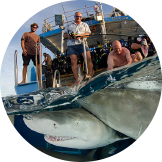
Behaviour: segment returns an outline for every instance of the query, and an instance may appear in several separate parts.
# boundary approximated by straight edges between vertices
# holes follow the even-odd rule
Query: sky
[[[0,70],[0,91],[1,97],[9,96],[12,95],[16,95],[14,87],[15,86],[14,75],[14,53],[16,49],[18,52],[18,82],[22,82],[22,75],[23,63],[22,59],[21,38],[24,32],[29,32],[30,30],[30,25],[35,22],[39,25],[39,27],[36,32],[38,35],[42,33],[42,28],[44,20],[48,17],[51,17],[55,15],[53,14],[60,14],[64,12],[62,7],[61,2],[59,3],[53,4],[49,6],[44,6],[43,10],[38,11],[33,15],[26,20],[18,29],[13,36],[9,36],[13,38],[9,41],[6,49],[4,52]],[[85,7],[85,5],[87,6],[91,6],[95,5],[95,1],[91,0],[68,0],[70,1],[66,1],[62,2],[62,3],[64,7],[65,11],[68,11]],[[114,7],[106,3],[102,3],[104,13],[110,13],[113,8]],[[42,49],[42,53],[46,52],[46,53],[50,54],[51,58],[54,58],[54,54],[47,49],[43,45]],[[44,60],[44,57],[42,57],[42,60]]]

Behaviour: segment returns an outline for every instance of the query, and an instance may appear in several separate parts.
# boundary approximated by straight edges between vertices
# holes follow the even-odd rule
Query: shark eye
[[[54,123],[54,127],[56,127],[56,123]]]
[[[79,124],[79,122],[77,121],[74,122],[77,124]]]

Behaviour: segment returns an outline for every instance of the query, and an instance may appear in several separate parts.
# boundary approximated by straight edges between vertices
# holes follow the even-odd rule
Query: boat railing
[[[54,75],[53,84],[53,88],[57,87],[61,87],[60,73],[59,70],[55,70]],[[59,79],[59,83],[58,83],[57,76],[57,74],[59,78],[58,79]]]
[[[65,11],[62,3],[62,7],[64,12],[61,14],[59,15],[64,15],[65,19],[65,21],[63,25],[64,25],[70,22],[74,21],[74,16],[75,12],[81,12],[82,14],[83,19],[89,18],[93,18],[93,19],[97,20],[97,16],[100,15],[104,18],[106,15],[107,17],[111,14],[109,13],[103,14],[101,2],[99,6],[97,2],[96,2],[94,6],[86,6],[83,8],[76,9],[69,11]],[[55,20],[55,14],[54,16],[46,18],[44,21],[43,25],[42,32],[43,33],[56,29],[57,26],[58,28],[58,25],[56,25]]]
[[[103,12],[101,2],[100,3],[100,7],[96,1],[95,5],[91,6],[86,6],[83,8],[81,8],[65,12],[63,5],[62,6],[64,12],[61,14],[59,15],[64,15],[65,19],[66,19],[63,26],[68,23],[74,21],[74,16],[75,12],[81,12],[84,20],[84,18],[92,18],[96,20],[97,20],[97,16],[102,16],[102,20],[103,19],[107,17],[112,17],[121,16],[121,13],[120,15],[119,10],[122,14],[123,15],[127,15],[126,13],[117,8],[113,7],[113,11],[109,13],[104,13],[103,15]],[[55,15],[50,17],[49,17],[45,19],[43,24],[42,33],[44,33],[55,29],[59,26],[57,24],[56,26],[55,19]]]
[[[35,48],[36,46],[36,74],[37,82],[39,82],[40,83],[39,88],[40,89],[42,89],[43,85],[42,87],[42,68],[41,64],[42,60],[41,61],[42,50],[41,43],[36,43]],[[39,60],[40,64],[39,67],[39,71],[38,70],[38,63],[37,56],[39,53]],[[38,49],[38,45],[39,47],[39,52]],[[39,75],[37,74],[39,73]],[[39,76],[39,78],[37,77]]]
[[[14,57],[14,72],[15,82],[15,86],[19,85],[18,84],[18,72],[17,59],[17,50],[15,50]]]
[[[86,6],[83,8],[77,9],[66,12],[65,11],[61,14],[59,15],[64,15],[66,20],[65,19],[65,24],[69,23],[70,22],[74,21],[74,13],[77,12],[77,11],[82,13],[83,17],[90,17],[95,16],[95,13],[94,6]],[[49,17],[44,20],[42,31],[43,33],[56,29],[57,26],[59,26],[55,24],[55,16],[51,16],[53,17]]]

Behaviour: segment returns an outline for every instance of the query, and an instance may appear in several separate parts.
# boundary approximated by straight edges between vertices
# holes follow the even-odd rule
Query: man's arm
[[[141,48],[141,44],[133,43],[132,42],[131,48],[133,49],[137,49]]]
[[[64,38],[68,39],[72,39],[69,34],[65,33],[64,32],[64,36],[63,34]]]
[[[21,45],[23,52],[24,56],[27,56],[27,50],[25,48],[25,40],[23,39],[21,39]]]
[[[85,33],[80,34],[76,35],[75,34],[76,38],[79,37],[85,37],[83,36],[88,37],[91,33],[91,32],[88,24],[86,23],[84,23],[85,27]]]
[[[110,70],[114,68],[114,62],[113,55],[111,53],[108,55],[107,64],[107,70]]]
[[[125,65],[127,65],[131,64],[133,60],[132,59],[131,54],[130,56],[130,51],[129,50],[125,48],[126,58],[128,63]]]
[[[27,56],[27,50],[25,48],[25,44],[26,32],[25,32],[21,38],[21,45],[23,52],[24,56]]]
[[[71,24],[67,24],[64,30],[64,35],[62,36],[66,39],[73,39],[69,34],[69,25]]]
[[[44,62],[43,60],[42,65],[46,60],[47,62],[47,57],[45,57]]]
[[[77,37],[82,37],[87,36],[87,37],[91,34],[89,33],[83,33],[85,34],[74,35]]]

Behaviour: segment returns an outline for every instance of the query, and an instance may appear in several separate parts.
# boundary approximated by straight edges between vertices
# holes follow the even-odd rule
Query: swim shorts
[[[82,54],[84,52],[83,45],[84,44],[79,44],[81,45],[68,46],[68,55],[69,55],[76,54],[74,55]],[[86,46],[85,45],[86,51],[89,51],[89,48]]]
[[[24,56],[24,54],[22,54],[23,63],[23,67],[25,65],[29,65],[30,60],[32,59],[34,65],[36,66],[36,55],[31,55],[27,54],[27,56]],[[39,64],[40,63],[39,59],[39,55],[37,55],[37,63]]]

